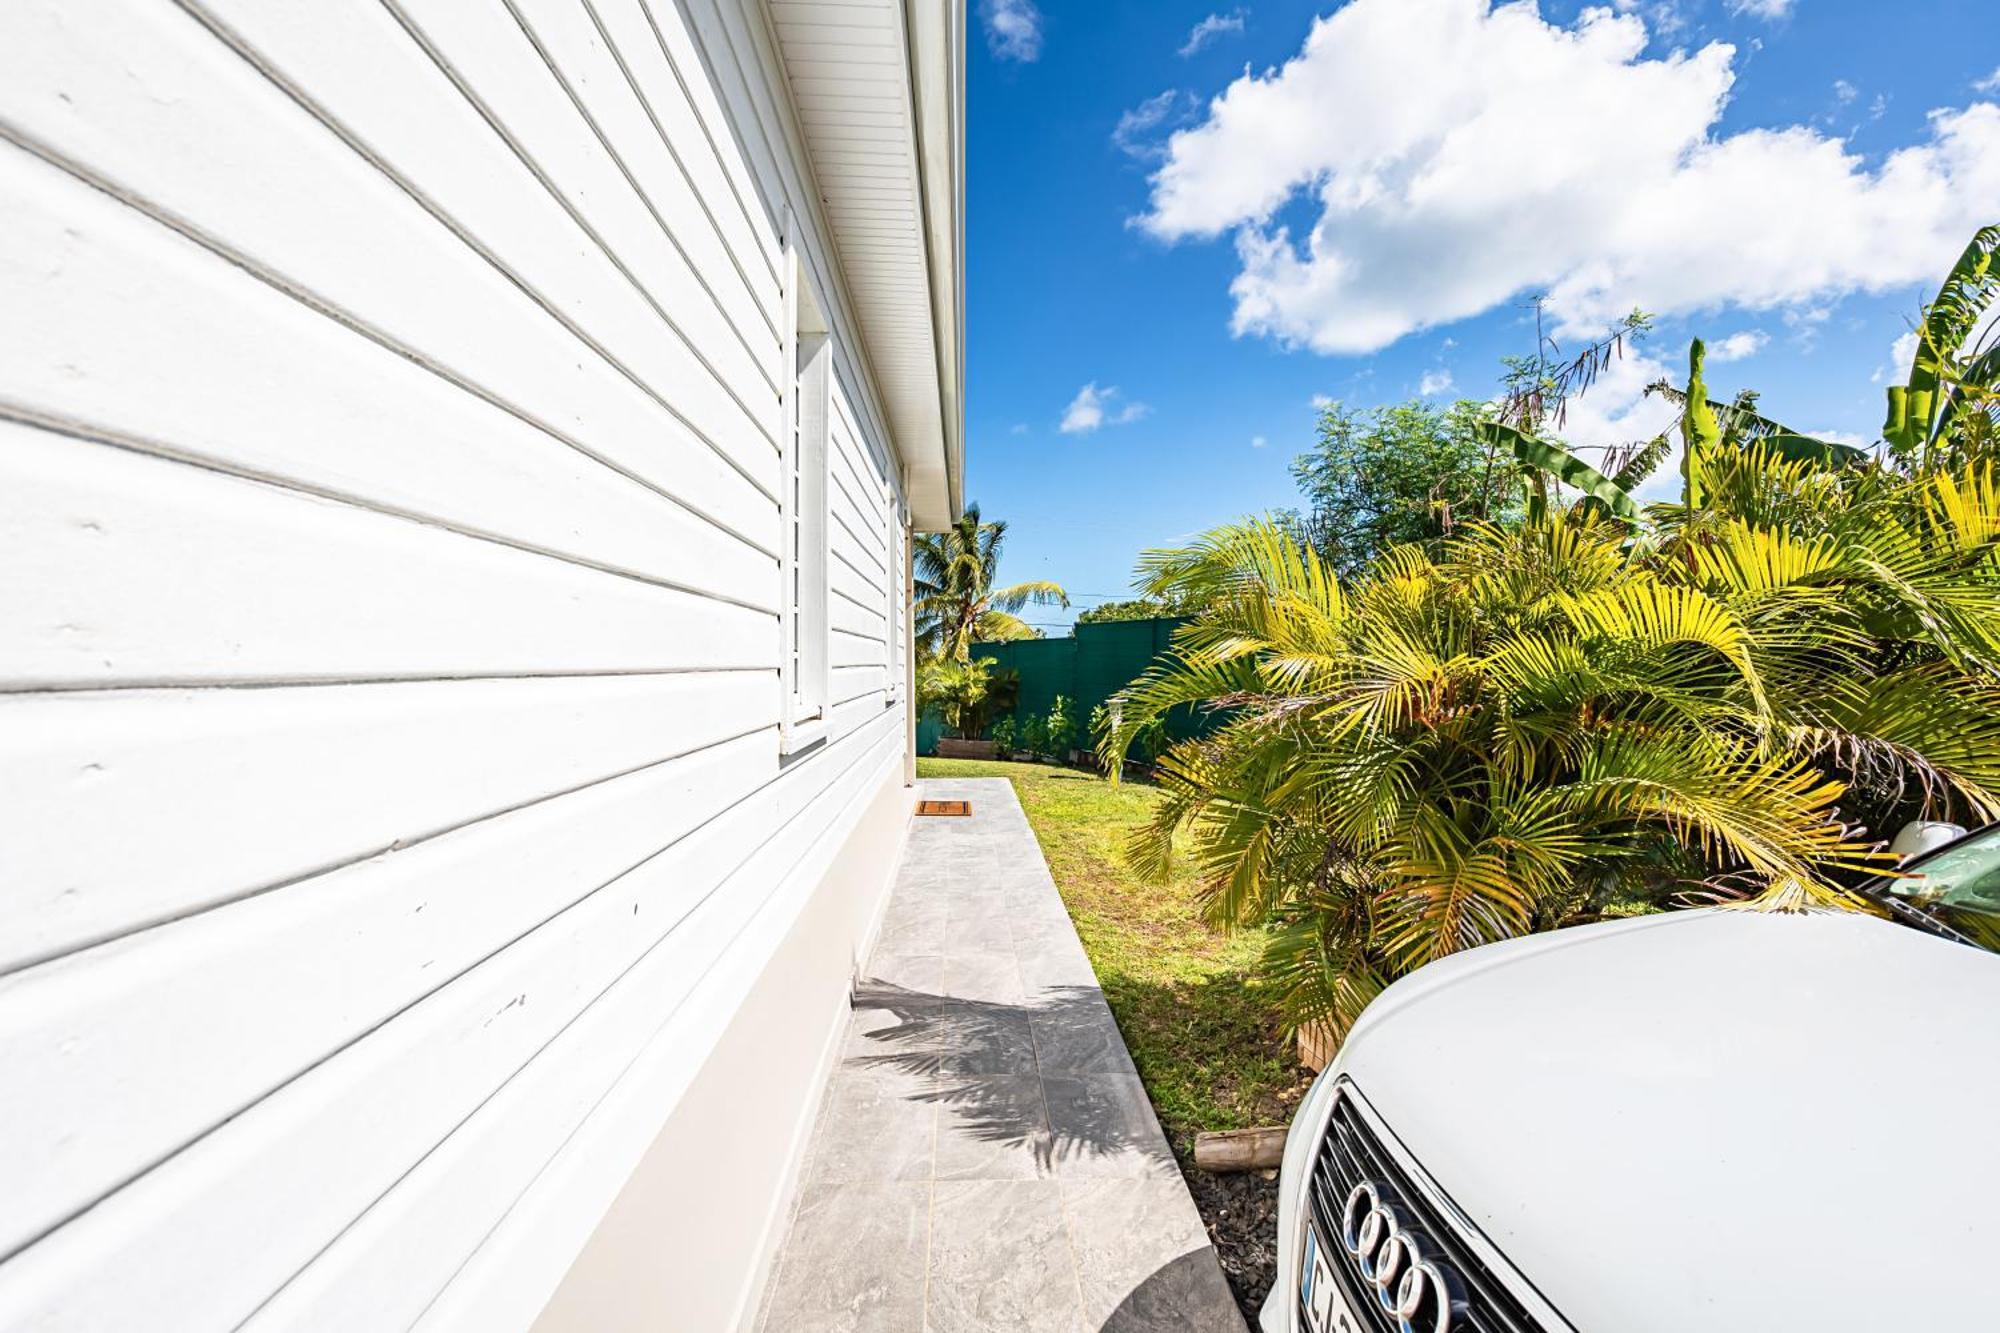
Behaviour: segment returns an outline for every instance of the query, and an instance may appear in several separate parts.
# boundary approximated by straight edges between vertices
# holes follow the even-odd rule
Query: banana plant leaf
[[[1972,334],[2000,289],[2000,226],[1981,227],[1956,263],[1926,310],[1907,383],[1887,388],[1887,414],[1882,435],[1900,455],[1907,456],[1933,440],[1940,431],[1940,409],[1950,397],[1950,373],[1966,339]]]
[[[1636,523],[1641,515],[1638,505],[1623,488],[1562,447],[1495,421],[1481,421],[1476,428],[1482,441],[1496,447],[1507,447],[1523,465],[1555,477],[1564,484],[1583,492],[1587,499],[1597,502],[1622,519]]]
[[[1864,449],[1803,434],[1753,410],[1745,401],[1727,404],[1706,398],[1704,412],[1696,412],[1692,395],[1664,381],[1648,386],[1648,393],[1657,394],[1682,408],[1683,441],[1699,440],[1708,445],[1743,446],[1760,443],[1788,460],[1810,462],[1834,468],[1858,465],[1870,456]],[[1701,383],[1701,368],[1705,350],[1697,339],[1690,350],[1691,387]],[[1891,389],[1892,402],[1901,390]]]
[[[1868,455],[1865,450],[1838,442],[1828,441],[1781,429],[1752,437],[1753,441],[1770,449],[1789,461],[1818,463],[1830,468],[1853,466],[1865,461]]]

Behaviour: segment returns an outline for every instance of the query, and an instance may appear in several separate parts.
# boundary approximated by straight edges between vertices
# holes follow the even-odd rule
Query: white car
[[[1282,1169],[1278,1281],[1260,1316],[1264,1333],[1518,1333],[1804,1333],[2000,1328],[2000,1152],[2000,956],[2000,828],[1985,829],[1908,864],[1925,878],[1870,886],[1892,918],[1837,912],[1689,911],[1569,929],[1470,951],[1424,968],[1389,988],[1368,1009],[1294,1118]]]

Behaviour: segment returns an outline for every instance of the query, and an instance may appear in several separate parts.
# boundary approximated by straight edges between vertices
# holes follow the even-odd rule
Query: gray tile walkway
[[[1244,1326],[1138,1077],[1011,787],[1004,779],[924,781],[912,798],[970,799],[972,817],[916,819],[874,955],[857,990],[842,1060],[825,1092],[794,1219],[767,1287],[760,1329],[773,1333],[1244,1333]]]

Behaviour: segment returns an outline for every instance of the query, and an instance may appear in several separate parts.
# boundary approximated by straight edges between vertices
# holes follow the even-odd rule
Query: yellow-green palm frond
[[[1789,756],[1766,757],[1731,747],[1717,738],[1613,732],[1584,756],[1568,798],[1598,816],[1660,824],[1719,864],[1737,858],[1759,877],[1815,879],[1814,868],[1878,869],[1881,859],[1865,845],[1850,841],[1832,813],[1844,786]]]
[[[1933,661],[1874,676],[1820,681],[1821,688],[1801,710],[1795,745],[1845,770],[1889,785],[1913,787],[1926,812],[1960,815],[1961,809],[1982,822],[2000,818],[2000,681],[1965,676],[1943,661]]]
[[[1921,496],[1924,527],[1932,542],[1959,555],[1979,556],[1991,552],[2000,541],[2000,486],[1991,463],[1969,465],[1960,472],[1939,471],[1929,477]]]

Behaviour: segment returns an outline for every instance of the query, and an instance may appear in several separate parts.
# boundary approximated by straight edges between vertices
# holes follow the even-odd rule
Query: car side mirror
[[[1914,821],[1904,825],[1893,838],[1888,849],[1901,863],[1933,850],[1965,835],[1967,831],[1964,827],[1952,823],[1939,821]]]

